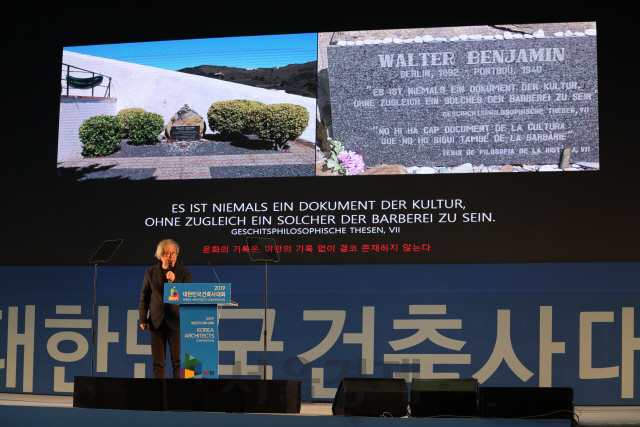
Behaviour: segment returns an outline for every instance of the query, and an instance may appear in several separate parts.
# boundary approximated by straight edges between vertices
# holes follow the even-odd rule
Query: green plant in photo
[[[254,122],[254,112],[265,104],[257,101],[243,100],[230,100],[217,102],[212,104],[207,113],[208,122],[211,131],[216,131],[227,137],[236,134],[253,134],[251,127]]]
[[[101,115],[88,118],[84,120],[79,129],[79,137],[82,144],[82,149],[81,154],[85,157],[97,157],[106,156],[111,154],[118,150],[124,135],[120,122],[115,116]]]
[[[141,145],[145,144],[150,145],[154,145],[159,142],[158,135],[164,130],[164,119],[160,114],[142,111],[144,112],[136,112],[130,115],[126,120],[126,131],[130,145]]]
[[[143,108],[129,108],[118,111],[116,117],[120,123],[123,129],[124,134],[124,138],[129,138],[128,129],[128,123],[130,119],[133,115],[137,113],[146,112]]]
[[[346,172],[345,166],[342,164],[338,158],[338,154],[342,152],[344,148],[341,142],[328,137],[327,138],[331,145],[331,154],[326,163],[327,168],[334,172],[336,172],[344,175]]]
[[[309,116],[307,109],[301,106],[292,104],[271,104],[263,106],[256,111],[255,116],[255,123],[251,125],[255,134],[262,139],[272,140],[278,150],[288,142],[296,139],[304,132],[308,124]]]

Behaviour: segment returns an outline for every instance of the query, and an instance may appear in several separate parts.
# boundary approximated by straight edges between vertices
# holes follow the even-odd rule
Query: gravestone
[[[442,42],[385,43],[354,45],[329,45],[327,50],[333,129],[333,138],[342,142],[348,150],[363,152],[366,166],[398,163],[407,166],[448,166],[470,163],[474,165],[559,163],[565,147],[572,147],[571,162],[599,162],[599,141],[596,36],[454,41]]]
[[[165,135],[168,141],[198,141],[203,138],[206,127],[204,119],[196,112],[191,109],[186,103],[170,120],[165,127]]]

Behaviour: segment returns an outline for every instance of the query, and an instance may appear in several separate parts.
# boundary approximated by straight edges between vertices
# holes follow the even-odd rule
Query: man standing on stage
[[[155,256],[161,261],[146,271],[140,299],[139,308],[140,327],[144,330],[150,330],[154,378],[166,378],[165,369],[166,345],[169,344],[174,378],[180,378],[180,316],[178,304],[164,304],[164,283],[193,283],[190,271],[181,265],[176,264],[180,247],[176,242],[170,239],[165,239],[158,244]]]

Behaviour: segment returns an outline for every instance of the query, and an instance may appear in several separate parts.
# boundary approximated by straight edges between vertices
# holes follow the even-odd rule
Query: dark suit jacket
[[[179,304],[166,304],[163,302],[164,298],[164,283],[167,281],[162,269],[162,264],[160,263],[155,266],[148,269],[145,275],[139,305],[139,316],[141,324],[150,323],[147,317],[147,310],[150,310],[151,329],[158,329],[164,319],[169,328],[173,330],[179,330],[180,326],[180,321]],[[176,277],[173,283],[193,283],[191,272],[180,264],[175,266],[173,271]]]

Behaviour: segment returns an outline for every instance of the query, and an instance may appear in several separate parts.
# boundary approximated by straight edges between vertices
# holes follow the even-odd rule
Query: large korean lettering
[[[640,351],[640,337],[634,337],[634,307],[622,307],[622,373],[621,398],[634,398],[634,351]]]
[[[71,331],[62,331],[52,335],[47,342],[47,350],[50,356],[55,360],[61,362],[76,362],[83,358],[89,351],[89,345],[87,340],[84,336],[77,332]],[[45,319],[45,328],[69,328],[91,329],[91,319],[79,319],[67,318],[65,319]],[[65,366],[54,366],[54,391],[59,392],[73,392],[73,381],[66,381],[65,376]],[[81,315],[81,306],[77,305],[56,305],[56,315]],[[75,351],[71,352],[66,352],[60,351],[58,347],[60,343],[67,340],[75,342],[77,347]]]
[[[309,364],[326,354],[335,344],[342,334],[343,344],[359,344],[361,347],[360,374],[370,375],[374,373],[375,314],[375,307],[365,306],[362,310],[362,323],[361,332],[343,332],[346,316],[346,310],[303,310],[303,321],[330,321],[331,325],[327,334],[318,345],[296,357],[304,364]],[[311,367],[311,395],[315,398],[334,398],[337,388],[325,387],[324,367]],[[335,379],[328,381],[329,384],[336,383],[344,376],[348,376],[352,368],[351,361],[332,361],[327,364],[341,364],[342,368],[340,374]]]
[[[272,341],[273,330],[275,322],[276,309],[267,309],[267,323],[265,326],[264,317],[264,310],[258,309],[235,309],[222,311],[225,315],[220,314],[220,318],[229,319],[256,319],[263,320],[262,327],[257,340],[251,341],[219,341],[219,351],[233,351],[235,354],[234,365],[219,365],[219,375],[259,375],[263,378],[269,379],[273,379],[273,365],[267,365],[266,377],[263,365],[248,365],[247,358],[248,351],[264,351],[264,344],[262,339],[266,327],[267,333],[267,351],[283,352],[283,341]]]
[[[23,346],[23,392],[33,392],[33,386],[34,348],[35,326],[35,305],[26,305],[24,312],[24,333],[18,333],[19,315],[19,311],[18,307],[9,307],[8,323],[7,354],[7,362],[6,387],[11,388],[16,388],[17,349],[19,345]]]
[[[441,319],[420,318],[416,319],[394,319],[394,329],[417,329],[416,333],[408,337],[388,342],[395,352],[419,345],[427,339],[438,346],[455,351],[460,351],[466,342],[449,338],[437,331],[441,329],[461,329],[462,319]],[[384,364],[419,364],[419,372],[394,372],[394,378],[405,378],[409,383],[414,378],[459,378],[459,373],[453,372],[434,372],[434,365],[441,364],[469,364],[471,360],[470,354],[442,353],[429,354],[411,353],[393,353],[384,355]],[[446,305],[409,305],[409,315],[446,315]]]
[[[533,374],[520,361],[514,352],[511,340],[510,323],[510,310],[498,310],[497,319],[497,332],[495,345],[492,353],[489,359],[481,369],[472,376],[482,383],[486,382],[495,372],[504,360],[509,368],[525,383]]]
[[[552,355],[558,353],[565,353],[565,342],[553,342],[552,333],[552,306],[540,306],[540,342],[539,354],[539,387],[552,387]]]

